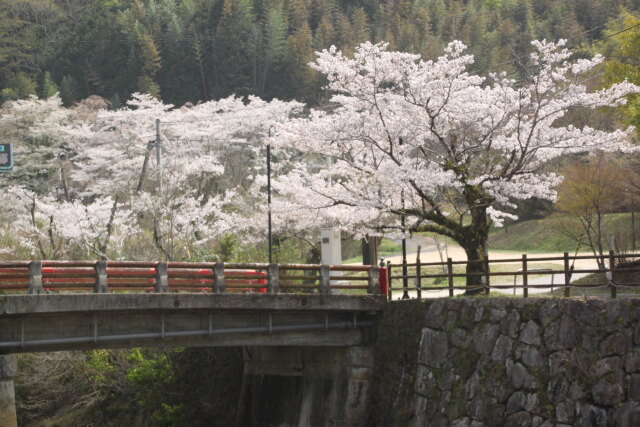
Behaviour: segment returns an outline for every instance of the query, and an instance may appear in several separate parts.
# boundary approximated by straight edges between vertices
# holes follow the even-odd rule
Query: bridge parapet
[[[117,291],[162,293],[171,292],[195,292],[222,294],[233,292],[251,292],[273,294],[295,292],[327,295],[336,292],[380,294],[378,266],[337,266],[310,264],[209,263],[116,261],[11,261],[0,263],[0,291],[36,294],[56,292],[80,292],[107,293]]]

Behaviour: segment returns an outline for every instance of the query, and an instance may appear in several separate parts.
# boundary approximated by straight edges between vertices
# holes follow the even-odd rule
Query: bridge
[[[0,425],[15,425],[15,415],[12,377],[15,373],[15,361],[11,353],[147,346],[243,346],[268,351],[272,348],[324,348],[328,349],[362,347],[375,339],[377,323],[386,303],[385,289],[380,287],[379,270],[377,266],[346,266],[279,264],[88,261],[16,261],[0,263],[0,414],[9,414],[10,421],[0,418]]]

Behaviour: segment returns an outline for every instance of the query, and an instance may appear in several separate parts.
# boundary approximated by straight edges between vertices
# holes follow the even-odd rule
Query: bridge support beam
[[[0,355],[0,426],[5,427],[17,427],[17,418],[16,414],[14,382],[13,379],[15,377],[17,370],[16,355]]]
[[[324,425],[365,426],[367,422],[366,414],[369,379],[373,363],[373,352],[371,347],[363,346],[348,347],[245,347],[243,383],[238,411],[237,425],[248,426],[276,425],[281,426]]]

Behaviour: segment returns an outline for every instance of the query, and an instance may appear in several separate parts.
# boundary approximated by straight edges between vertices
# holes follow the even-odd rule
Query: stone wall
[[[375,351],[375,367],[372,376],[368,425],[480,426],[484,425],[537,426],[567,425],[590,426],[640,426],[640,300],[623,299],[613,300],[590,299],[586,300],[487,298],[457,298],[426,301],[410,300],[391,303],[385,313]]]

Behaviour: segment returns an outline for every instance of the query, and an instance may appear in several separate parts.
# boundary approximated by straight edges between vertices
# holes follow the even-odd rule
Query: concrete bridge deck
[[[367,344],[374,338],[376,322],[385,305],[386,296],[376,295],[233,294],[189,293],[105,294],[59,294],[0,295],[0,354],[27,352],[143,346],[352,346]]]

